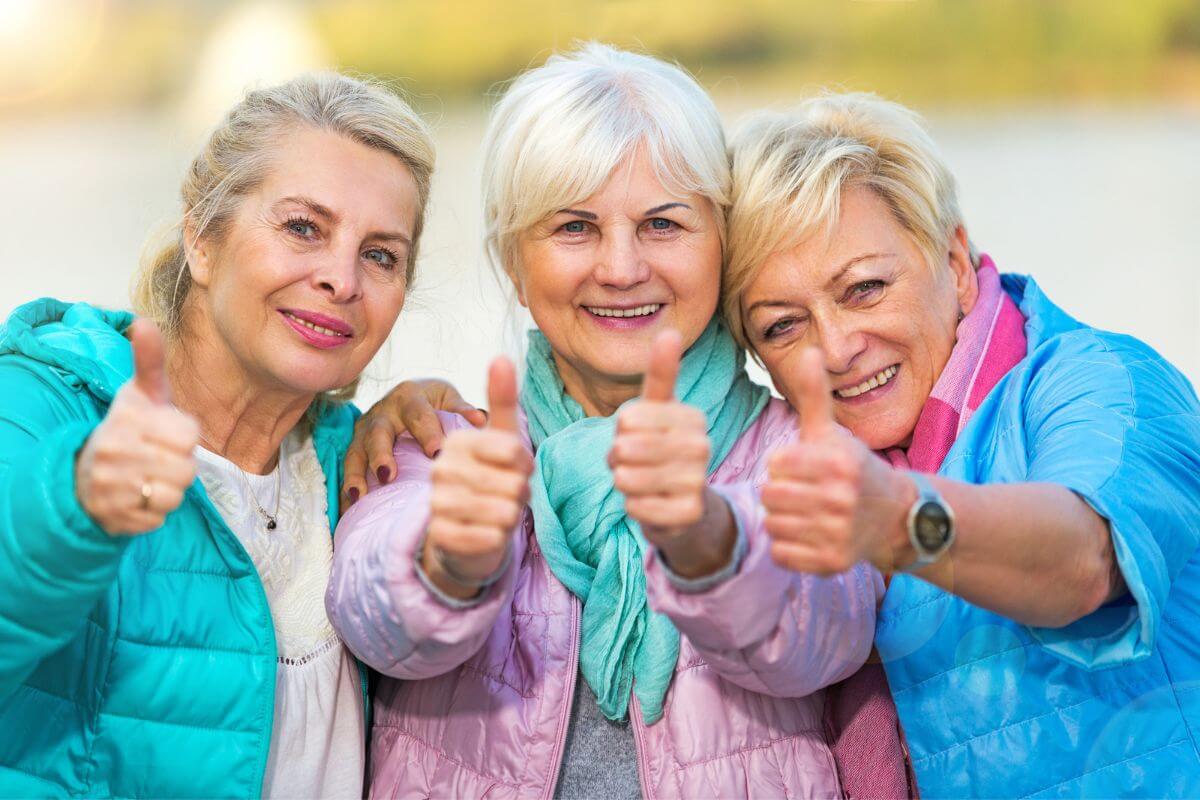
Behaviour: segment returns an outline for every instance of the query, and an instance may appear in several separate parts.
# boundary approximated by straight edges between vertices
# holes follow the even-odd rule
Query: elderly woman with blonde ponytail
[[[435,155],[427,128],[403,101],[379,87],[327,72],[247,94],[216,129],[184,178],[182,224],[139,279],[136,302],[145,318],[45,298],[18,308],[0,332],[0,664],[0,796],[245,797],[360,797],[365,758],[365,683],[360,669],[334,632],[322,602],[330,572],[341,465],[356,413],[343,399],[391,330],[411,281]]]

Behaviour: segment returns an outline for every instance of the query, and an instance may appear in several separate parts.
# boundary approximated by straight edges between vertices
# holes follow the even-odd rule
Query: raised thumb
[[[516,373],[514,365],[508,358],[501,356],[493,360],[489,368],[487,393],[489,409],[488,414],[488,428],[507,431],[514,433],[518,432],[518,399]]]
[[[810,346],[800,357],[798,384],[799,391],[796,401],[796,410],[799,415],[800,440],[813,440],[823,436],[833,429],[834,425],[832,392],[825,369],[823,356],[820,350]]]
[[[162,335],[154,322],[140,317],[133,322],[128,331],[128,337],[132,345],[134,362],[134,380],[137,387],[153,402],[165,404],[170,402],[170,387],[167,377],[165,359],[165,347]]]

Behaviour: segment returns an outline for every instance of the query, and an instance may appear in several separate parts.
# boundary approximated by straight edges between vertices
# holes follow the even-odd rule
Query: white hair
[[[680,67],[654,58],[590,41],[570,53],[552,55],[543,66],[529,70],[514,81],[492,111],[484,140],[483,191],[486,249],[493,264],[511,275],[516,268],[516,241],[520,235],[541,220],[598,192],[616,168],[642,146],[665,188],[680,195],[697,194],[713,202],[723,245],[730,183],[729,165],[720,118],[708,94]]]

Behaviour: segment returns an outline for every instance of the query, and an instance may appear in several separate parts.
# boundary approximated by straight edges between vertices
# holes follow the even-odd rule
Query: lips
[[[651,303],[638,306],[626,307],[584,306],[587,311],[596,316],[615,318],[631,318],[652,315],[662,307],[662,303]]]
[[[296,309],[281,309],[280,313],[285,322],[308,343],[323,349],[334,348],[347,343],[353,339],[353,329],[345,322],[336,318],[314,312]]]
[[[834,390],[834,394],[841,399],[850,399],[864,394],[886,384],[894,378],[899,369],[899,364],[894,364],[854,385],[840,389]]]

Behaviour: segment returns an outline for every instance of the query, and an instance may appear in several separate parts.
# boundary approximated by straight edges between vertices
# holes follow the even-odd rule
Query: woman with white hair
[[[180,223],[140,276],[135,304],[145,317],[45,298],[19,307],[0,330],[0,746],[0,797],[360,797],[365,763],[365,674],[336,635],[324,610],[342,463],[357,412],[344,400],[391,331],[411,282],[435,154],[427,127],[404,101],[383,88],[331,72],[249,92],[214,130],[183,179]]]
[[[762,495],[775,560],[805,574],[832,575],[866,559],[892,575],[875,636],[908,743],[920,793],[924,797],[1079,796],[1195,796],[1200,794],[1200,620],[1200,404],[1187,380],[1149,347],[1135,339],[1090,328],[1054,305],[1031,277],[999,273],[991,258],[973,252],[958,205],[953,177],[913,113],[866,95],[831,95],[810,100],[793,112],[760,114],[731,142],[734,188],[723,302],[735,336],[754,351],[801,417],[801,439],[777,452]]]
[[[651,58],[592,44],[520,76],[494,109],[485,142],[484,198],[489,250],[535,321],[519,397],[513,367],[500,358],[489,374],[490,420],[482,431],[444,414],[448,435],[432,463],[410,438],[397,441],[384,481],[352,505],[341,522],[327,605],[340,634],[361,659],[386,676],[377,691],[370,775],[373,796],[536,797],[840,796],[841,790],[824,723],[824,687],[855,672],[868,656],[880,576],[866,563],[827,579],[789,573],[772,562],[754,485],[766,478],[767,454],[795,436],[795,417],[746,377],[742,353],[717,317],[729,173],[721,124],[708,95],[680,69]]]

